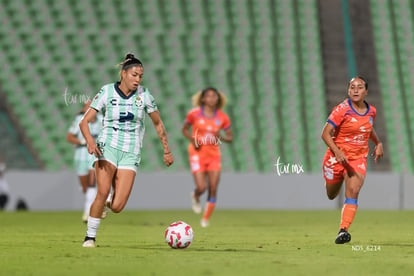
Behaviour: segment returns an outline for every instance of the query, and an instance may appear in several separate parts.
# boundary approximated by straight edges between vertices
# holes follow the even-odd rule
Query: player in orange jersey
[[[201,227],[207,227],[209,223],[209,219],[215,207],[217,195],[217,191],[221,170],[221,155],[219,145],[223,142],[232,142],[233,138],[230,119],[227,114],[221,110],[224,106],[226,102],[225,95],[213,87],[208,87],[193,96],[193,105],[197,107],[189,111],[182,129],[182,133],[190,142],[188,149],[191,171],[193,175],[196,187],[192,195],[192,208],[195,213],[201,213],[200,196],[205,192],[208,186],[208,197],[204,213],[201,222]],[[224,136],[220,135],[220,130],[224,130]],[[190,126],[192,130],[190,135]]]
[[[334,108],[327,121],[322,132],[321,137],[328,147],[323,162],[323,172],[325,180],[325,184],[328,198],[332,200],[337,196],[341,188],[343,182],[345,179],[345,201],[342,210],[340,230],[335,241],[336,244],[341,244],[349,242],[351,237],[348,230],[356,214],[358,203],[358,196],[366,175],[367,165],[367,158],[369,150],[368,145],[369,138],[376,144],[373,154],[376,163],[383,155],[383,146],[374,130],[373,125],[376,115],[376,108],[368,103],[364,100],[368,93],[368,83],[362,77],[358,76],[350,80],[348,86],[348,98]]]

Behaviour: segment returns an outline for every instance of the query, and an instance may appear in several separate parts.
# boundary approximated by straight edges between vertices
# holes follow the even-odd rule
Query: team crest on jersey
[[[372,126],[373,124],[373,118],[371,115],[369,118],[369,122]]]
[[[135,103],[139,108],[143,106],[143,101],[141,97],[139,96],[137,96]]]
[[[215,123],[216,125],[220,125],[221,122],[220,119],[216,119]]]

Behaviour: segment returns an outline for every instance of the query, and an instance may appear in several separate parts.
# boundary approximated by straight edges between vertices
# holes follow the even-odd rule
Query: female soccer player
[[[173,157],[169,148],[165,129],[153,97],[147,89],[140,85],[143,77],[144,69],[143,64],[132,54],[127,54],[125,60],[121,63],[120,82],[105,85],[94,98],[88,110],[79,125],[85,138],[89,153],[93,153],[96,157],[95,166],[98,190],[96,197],[91,207],[88,219],[86,236],[82,247],[95,247],[95,239],[100,223],[100,218],[112,186],[113,193],[111,199],[106,206],[116,213],[121,212],[126,204],[133,186],[137,168],[140,162],[140,156],[145,128],[144,121],[146,112],[152,120],[164,150],[164,163],[169,167],[173,162]],[[98,143],[95,143],[87,125],[97,113],[102,110],[104,114],[103,128],[98,138]]]
[[[9,187],[4,175],[6,170],[6,164],[3,159],[1,155],[0,157],[0,211],[4,209],[5,209],[6,206],[9,199]]]
[[[79,123],[92,102],[88,101],[85,102],[81,111],[77,114],[68,131],[67,136],[67,141],[76,147],[74,155],[74,166],[79,178],[83,193],[85,194],[85,199],[84,210],[82,220],[86,223],[88,218],[90,207],[96,195],[95,178],[94,170],[92,166],[94,160],[94,156],[88,153],[86,142],[79,128]],[[94,116],[89,124],[89,129],[92,136],[96,141],[99,134],[101,126],[101,122]]]
[[[208,197],[204,213],[201,222],[201,227],[207,227],[209,223],[209,219],[215,207],[217,195],[217,191],[221,169],[221,155],[219,145],[222,142],[232,142],[233,138],[232,131],[230,127],[231,123],[229,117],[221,110],[224,106],[226,102],[225,96],[214,87],[209,87],[193,95],[193,103],[196,107],[187,114],[186,120],[182,128],[182,133],[190,142],[188,149],[190,165],[196,186],[192,195],[192,208],[194,212],[198,214],[202,212],[200,201],[200,197],[205,191],[208,184]],[[224,130],[225,136],[220,135],[220,130]],[[188,132],[190,127],[192,128],[192,133]]]
[[[364,100],[368,93],[368,83],[362,77],[358,76],[350,80],[348,86],[348,98],[334,108],[327,121],[323,129],[321,137],[328,147],[323,162],[323,172],[325,180],[325,184],[328,198],[332,200],[337,196],[341,188],[343,182],[345,179],[345,201],[342,210],[340,230],[335,241],[336,244],[342,244],[351,241],[351,236],[348,231],[357,211],[358,201],[358,196],[366,175],[367,166],[368,144],[369,138],[376,144],[373,154],[376,163],[379,158],[383,157],[383,146],[374,130],[373,125],[376,115],[376,108],[368,103]]]

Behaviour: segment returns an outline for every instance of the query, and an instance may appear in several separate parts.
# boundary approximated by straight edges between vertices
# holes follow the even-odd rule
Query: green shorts
[[[136,155],[135,153],[125,152],[123,151],[101,143],[98,143],[98,146],[101,151],[102,155],[94,160],[104,160],[112,164],[118,169],[128,169],[137,172],[137,170],[141,160],[140,155]]]

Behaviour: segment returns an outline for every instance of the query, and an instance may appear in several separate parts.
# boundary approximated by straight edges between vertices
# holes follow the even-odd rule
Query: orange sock
[[[212,214],[214,210],[216,203],[216,202],[215,198],[210,198],[206,204],[206,207],[203,216],[203,220],[208,220]]]
[[[350,226],[354,219],[357,209],[358,205],[357,204],[357,199],[347,198],[346,198],[342,209],[342,213],[340,227],[341,229],[345,229],[348,230]]]

